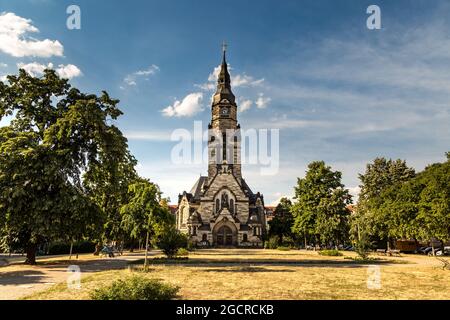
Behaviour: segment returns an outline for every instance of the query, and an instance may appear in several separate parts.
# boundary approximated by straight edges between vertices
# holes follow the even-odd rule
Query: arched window
[[[234,206],[235,208],[234,204],[234,200],[232,198],[230,201],[230,211],[233,215],[235,210]]]
[[[216,212],[217,214],[220,210],[220,199],[217,198],[216,201],[216,205],[215,203],[216,208]]]
[[[184,215],[185,209],[184,211],[184,206],[181,206],[179,210],[178,219],[179,225],[181,226],[184,222]]]
[[[248,242],[248,235],[247,234],[243,234],[243,242]]]
[[[203,234],[202,237],[202,241],[207,241],[207,234]]]

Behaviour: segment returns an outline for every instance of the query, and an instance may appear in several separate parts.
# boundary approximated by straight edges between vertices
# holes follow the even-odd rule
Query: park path
[[[126,253],[124,255],[114,258],[101,258],[84,260],[87,256],[83,256],[78,260],[75,259],[71,262],[65,261],[61,263],[51,264],[42,264],[35,266],[29,266],[20,264],[16,264],[0,267],[0,300],[14,300],[23,298],[32,294],[46,289],[58,283],[65,282],[69,274],[67,271],[68,266],[71,264],[79,266],[83,277],[94,273],[108,270],[121,269],[127,268],[129,262],[145,258],[143,253],[134,254]]]

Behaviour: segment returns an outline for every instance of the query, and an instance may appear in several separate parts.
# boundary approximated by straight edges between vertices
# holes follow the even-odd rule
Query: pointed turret
[[[223,57],[222,61],[221,68],[218,78],[218,83],[216,92],[214,96],[214,104],[220,103],[224,99],[229,101],[231,104],[235,104],[235,97],[231,89],[231,78],[228,70],[228,66],[226,60],[226,46],[224,43],[223,48]]]

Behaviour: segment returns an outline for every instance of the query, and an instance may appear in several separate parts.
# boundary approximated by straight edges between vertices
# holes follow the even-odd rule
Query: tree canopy
[[[281,245],[283,241],[283,237],[288,237],[292,235],[292,230],[291,230],[293,222],[293,217],[291,212],[292,202],[287,198],[282,198],[279,203],[276,207],[274,211],[274,215],[273,219],[269,223],[269,236],[277,236],[279,239],[279,244]]]
[[[348,217],[349,213],[346,206],[352,202],[348,189],[345,189],[341,181],[342,175],[340,171],[334,171],[322,161],[316,161],[308,165],[308,169],[304,178],[299,178],[295,190],[295,197],[296,201],[292,207],[292,212],[294,219],[292,230],[295,234],[302,236],[306,239],[311,239],[315,242],[324,243],[332,242],[336,244],[341,242],[345,239],[348,232]]]
[[[9,244],[13,240],[20,241],[27,250],[28,263],[35,263],[35,253],[37,245],[42,241],[60,237],[79,238],[89,235],[99,234],[111,211],[106,203],[117,194],[116,190],[124,188],[122,176],[134,176],[134,159],[129,153],[126,139],[113,123],[122,113],[117,106],[119,101],[111,99],[105,91],[99,96],[81,93],[78,89],[72,88],[67,79],[62,79],[52,70],[46,70],[41,78],[33,77],[20,69],[18,76],[8,76],[8,83],[0,83],[0,119],[6,116],[14,116],[10,125],[0,129],[0,228],[2,237],[6,237]]]

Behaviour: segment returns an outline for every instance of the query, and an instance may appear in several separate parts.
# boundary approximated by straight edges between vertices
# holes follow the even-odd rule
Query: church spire
[[[227,45],[225,41],[224,41],[222,45],[223,57],[222,65],[226,65],[226,53],[228,45]]]
[[[223,100],[221,99],[226,99],[234,104],[235,98],[231,90],[231,78],[228,69],[228,65],[226,59],[227,44],[224,42],[222,46],[223,56],[220,73],[219,72],[217,90],[215,94],[215,99],[214,100],[218,102]]]

